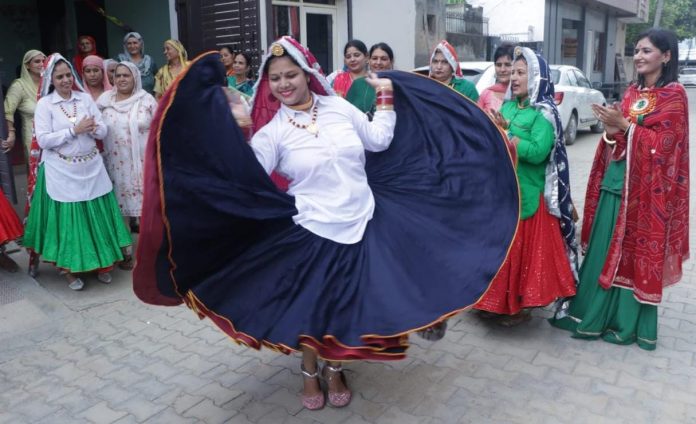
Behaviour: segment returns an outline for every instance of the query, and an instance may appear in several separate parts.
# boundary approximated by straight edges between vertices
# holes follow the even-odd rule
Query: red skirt
[[[0,245],[19,238],[23,235],[23,226],[20,220],[12,206],[7,199],[0,188]]]
[[[549,214],[542,195],[537,212],[531,217],[520,221],[518,230],[506,260],[487,291],[473,308],[494,313],[512,315],[519,313],[524,308],[546,306],[558,298],[572,296],[576,294],[576,285],[566,253],[558,219]]]

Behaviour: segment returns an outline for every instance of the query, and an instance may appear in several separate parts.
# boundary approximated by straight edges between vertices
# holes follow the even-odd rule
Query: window
[[[556,85],[559,84],[560,78],[560,71],[559,71],[555,69],[551,69],[551,78],[552,82]]]
[[[562,44],[561,48],[562,54],[562,64],[576,66],[578,62],[578,49],[579,31],[581,27],[581,23],[582,22],[568,19],[562,19]]]
[[[581,72],[575,71],[573,72],[577,80],[578,86],[586,88],[592,88],[590,83],[587,79]]]
[[[573,71],[571,70],[567,70],[564,74],[566,81],[567,79],[567,84],[571,86],[578,86],[578,83],[575,75]]]
[[[594,52],[593,71],[598,72],[603,72],[605,67],[606,45],[606,37],[605,33],[595,32],[593,51]]]
[[[285,35],[289,35],[301,42],[302,42],[300,35],[300,23],[299,6],[293,6],[273,5],[272,14],[273,12],[273,40],[277,39]]]

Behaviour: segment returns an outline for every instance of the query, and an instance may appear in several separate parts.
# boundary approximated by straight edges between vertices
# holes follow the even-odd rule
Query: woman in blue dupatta
[[[506,261],[487,292],[474,308],[484,311],[483,316],[498,316],[498,323],[504,326],[513,326],[530,319],[529,308],[545,306],[559,299],[574,295],[577,276],[577,245],[575,237],[574,209],[570,194],[568,162],[559,114],[554,102],[554,87],[549,78],[550,71],[545,59],[528,48],[517,47],[514,52],[513,68],[508,99],[498,112],[493,112],[496,121],[507,130],[510,140],[516,147],[518,160],[517,171],[520,186],[521,202],[520,221],[516,236]]]

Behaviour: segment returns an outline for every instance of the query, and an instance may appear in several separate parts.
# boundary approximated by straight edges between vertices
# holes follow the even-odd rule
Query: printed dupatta
[[[606,261],[599,278],[599,284],[606,289],[614,286],[632,289],[637,302],[656,305],[662,301],[662,289],[679,281],[682,275],[682,263],[689,258],[689,132],[687,96],[682,84],[673,83],[661,88],[641,89],[636,85],[629,86],[621,105],[623,113],[632,123],[627,135],[616,133],[616,148],[600,141],[595,156],[588,184],[580,242],[585,250],[588,244],[598,205],[602,180],[612,158],[621,150],[627,161],[626,174],[619,213]]]

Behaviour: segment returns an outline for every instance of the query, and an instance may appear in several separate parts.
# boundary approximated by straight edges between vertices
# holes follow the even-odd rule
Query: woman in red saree
[[[638,36],[634,57],[639,80],[626,90],[620,109],[593,105],[594,114],[605,124],[606,131],[597,149],[588,184],[582,230],[582,245],[586,255],[580,273],[579,293],[566,310],[560,310],[552,321],[553,325],[574,332],[573,337],[591,339],[600,338],[616,344],[636,344],[643,349],[655,350],[657,340],[657,304],[661,303],[663,288],[678,282],[682,275],[682,264],[689,256],[688,224],[689,191],[688,114],[687,96],[683,86],[677,82],[678,56],[676,36],[670,31],[652,29]]]

